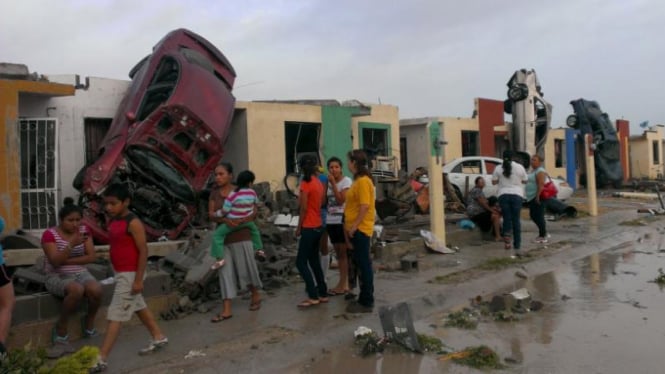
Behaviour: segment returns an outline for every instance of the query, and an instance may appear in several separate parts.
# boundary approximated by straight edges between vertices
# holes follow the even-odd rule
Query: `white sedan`
[[[485,179],[486,184],[483,190],[486,197],[497,196],[497,186],[491,183],[492,174],[497,166],[502,164],[502,160],[498,158],[483,156],[470,156],[458,158],[444,165],[443,169],[443,173],[447,175],[450,182],[457,192],[459,197],[463,199],[466,193],[474,187],[476,177],[481,176]],[[557,199],[564,200],[568,199],[573,194],[573,190],[565,180],[560,178],[551,177],[558,190]]]

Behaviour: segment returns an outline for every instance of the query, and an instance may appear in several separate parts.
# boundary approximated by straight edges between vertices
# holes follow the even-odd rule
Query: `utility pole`
[[[594,153],[596,146],[593,142],[591,134],[585,134],[585,151],[586,173],[586,180],[588,199],[589,214],[594,217],[598,215],[597,204],[597,196],[595,170]]]

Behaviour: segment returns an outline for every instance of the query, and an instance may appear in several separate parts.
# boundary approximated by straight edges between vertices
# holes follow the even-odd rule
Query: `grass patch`
[[[655,283],[656,283],[661,286],[665,286],[665,273],[664,273],[662,268],[659,268],[658,271],[659,275],[652,281]]]
[[[481,345],[482,346],[468,347],[466,348],[455,357],[452,358],[453,362],[478,369],[503,369],[504,367],[497,353],[487,346]]]
[[[444,324],[444,327],[454,327],[464,329],[475,329],[478,324],[478,316],[476,312],[465,307],[463,310],[457,312],[453,312],[448,315]]]
[[[424,352],[434,352],[438,353],[443,351],[444,347],[442,341],[436,337],[418,333],[417,335],[419,344],[421,348]]]

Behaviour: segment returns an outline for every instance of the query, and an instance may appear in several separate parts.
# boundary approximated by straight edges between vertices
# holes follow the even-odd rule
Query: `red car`
[[[96,161],[82,169],[74,182],[74,187],[81,192],[80,202],[85,209],[84,223],[90,227],[96,242],[107,243],[106,220],[101,194],[107,185],[117,182],[128,184],[133,197],[130,208],[144,221],[149,241],[164,236],[175,240],[196,215],[199,191],[203,190],[213,169],[222,157],[224,144],[228,136],[234,110],[235,99],[231,92],[236,75],[230,63],[218,49],[202,37],[188,30],[178,29],[167,34],[153,49],[153,53],[142,60],[129,72],[132,84],[122,101],[103,142]]]

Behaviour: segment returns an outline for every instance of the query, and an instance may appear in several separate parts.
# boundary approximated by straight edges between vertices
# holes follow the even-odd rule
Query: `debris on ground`
[[[658,276],[651,281],[661,286],[665,286],[665,273],[662,268],[659,268],[658,271]]]
[[[440,338],[424,334],[418,333],[417,335],[419,344],[423,351],[426,352],[440,353],[444,351],[444,345]]]
[[[482,345],[480,346],[468,347],[460,351],[444,355],[439,359],[443,361],[450,360],[456,363],[478,369],[503,369],[504,367],[497,353],[487,346]]]
[[[468,308],[464,308],[463,310],[455,312],[450,313],[446,318],[446,322],[444,323],[444,327],[454,327],[462,329],[475,329],[479,323],[480,314],[479,310],[475,310]]]
[[[199,350],[190,350],[184,357],[184,359],[189,359],[199,357],[205,357],[206,355],[205,353]]]

